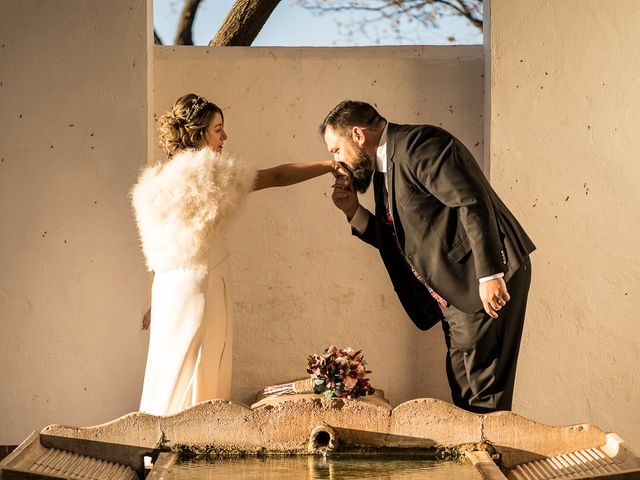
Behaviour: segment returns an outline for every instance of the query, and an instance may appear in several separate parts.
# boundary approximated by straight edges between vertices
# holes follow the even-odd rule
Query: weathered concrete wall
[[[551,2],[543,0],[492,0],[490,17],[491,91],[490,139],[492,183],[522,221],[539,248],[533,255],[533,283],[523,343],[514,409],[528,417],[550,424],[589,422],[616,432],[638,449],[640,442],[640,371],[637,367],[640,338],[636,310],[640,295],[640,258],[636,249],[640,231],[639,156],[640,80],[632,61],[640,56],[640,4],[633,0],[610,1],[594,0]]]
[[[139,328],[146,301],[144,273],[127,193],[147,155],[147,94],[148,0],[116,0],[111,2],[25,1],[3,1],[0,19],[0,109],[2,116],[0,135],[0,320],[0,444],[20,443],[31,431],[59,421],[83,424],[102,422],[135,409],[139,400],[146,350],[146,337]]]
[[[351,236],[346,220],[330,201],[332,177],[328,176],[296,186],[253,193],[244,212],[229,232],[236,306],[233,383],[232,398],[250,404],[257,390],[269,385],[305,375],[306,355],[319,351],[331,343],[363,349],[373,371],[372,384],[383,389],[393,405],[417,397],[450,398],[444,370],[444,344],[440,328],[421,334],[403,312],[376,251]],[[261,167],[287,162],[326,159],[329,155],[316,129],[328,111],[342,99],[353,98],[374,102],[385,117],[396,122],[441,124],[461,138],[478,157],[482,157],[483,64],[481,47],[295,48],[242,48],[224,49],[155,47],[155,114],[162,114],[180,94],[196,91],[223,107],[229,140],[224,149]],[[372,206],[372,196],[365,201]]]

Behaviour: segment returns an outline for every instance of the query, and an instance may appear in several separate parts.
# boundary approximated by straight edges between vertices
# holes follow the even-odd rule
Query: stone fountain
[[[361,452],[415,451],[430,452],[434,458],[471,461],[486,479],[534,480],[567,478],[640,479],[640,460],[619,437],[592,425],[552,426],[540,424],[511,412],[480,414],[469,413],[441,400],[426,398],[412,400],[392,408],[381,394],[352,400],[329,398],[314,393],[262,398],[251,406],[223,400],[206,401],[174,415],[161,417],[135,412],[98,426],[82,427],[52,425],[30,437],[0,464],[0,478],[33,478],[13,476],[15,471],[39,473],[41,478],[107,478],[99,476],[72,476],[78,468],[90,469],[75,455],[95,464],[100,461],[112,464],[114,470],[121,467],[123,479],[158,478],[171,467],[178,453],[214,456],[258,454],[336,454],[357,450]],[[140,459],[144,454],[157,458],[150,472],[141,470]],[[49,464],[55,460],[54,450],[68,453],[67,463],[58,457],[56,467]]]

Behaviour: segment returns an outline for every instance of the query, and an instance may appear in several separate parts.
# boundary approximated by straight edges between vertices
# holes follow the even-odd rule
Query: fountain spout
[[[339,443],[338,435],[334,429],[327,425],[319,425],[312,430],[309,436],[308,447],[308,451],[311,453],[324,453],[332,451],[336,449]]]

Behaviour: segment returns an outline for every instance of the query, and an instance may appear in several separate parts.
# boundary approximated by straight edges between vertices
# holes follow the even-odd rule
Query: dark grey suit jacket
[[[422,284],[418,284],[408,265],[412,265],[435,290],[460,311],[470,313],[480,310],[482,305],[478,290],[478,279],[504,271],[507,282],[535,247],[522,227],[493,190],[473,157],[463,144],[445,130],[434,126],[400,125],[389,123],[387,134],[387,180],[389,188],[388,197],[393,210],[395,232],[402,251],[399,252],[384,221],[383,178],[379,173],[374,176],[374,192],[376,199],[376,214],[370,214],[367,230],[361,235],[354,229],[353,234],[378,248],[403,306],[416,325],[423,330],[438,322],[443,315]]]

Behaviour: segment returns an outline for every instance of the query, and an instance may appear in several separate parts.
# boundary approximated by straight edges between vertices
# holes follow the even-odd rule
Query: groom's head
[[[320,126],[320,132],[323,137],[329,151],[334,155],[334,159],[347,165],[352,175],[355,188],[362,193],[366,191],[370,183],[374,171],[375,159],[375,152],[386,121],[370,104],[358,101],[345,100],[332,109]]]

